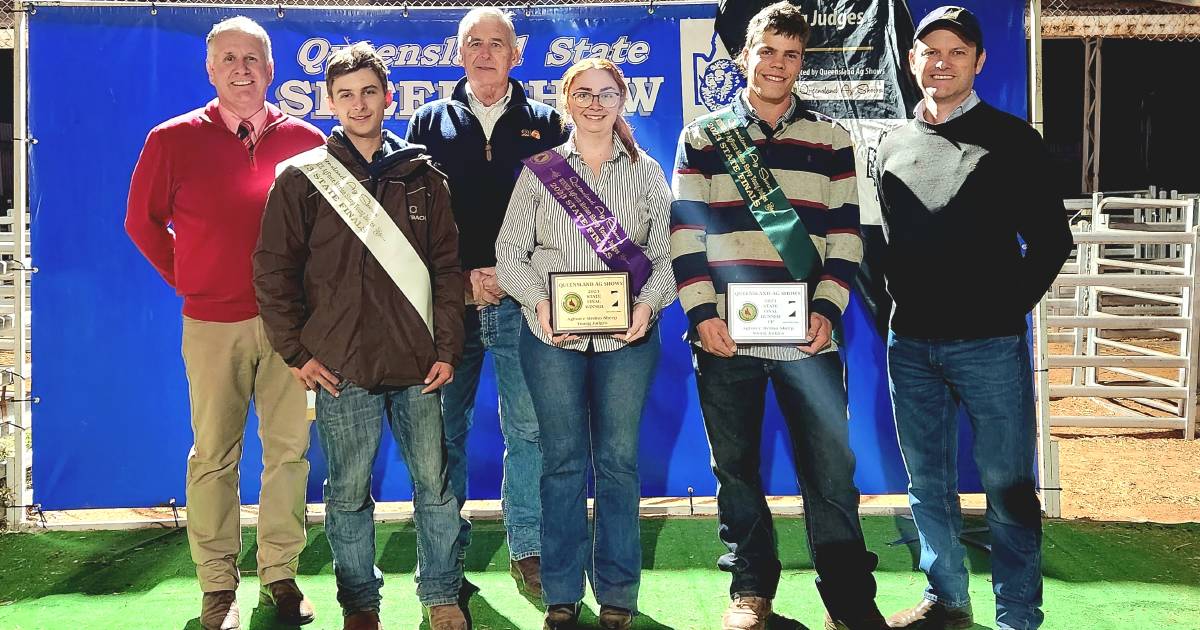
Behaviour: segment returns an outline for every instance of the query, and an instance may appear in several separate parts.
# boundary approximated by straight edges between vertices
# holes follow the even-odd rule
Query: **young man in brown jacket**
[[[385,110],[391,103],[385,64],[368,44],[358,43],[332,56],[326,67],[329,105],[340,121],[326,144],[285,163],[267,200],[260,241],[254,257],[255,287],[269,340],[305,387],[317,392],[316,417],[319,438],[329,466],[324,488],[326,527],[346,629],[379,629],[381,573],[373,562],[375,554],[371,471],[380,441],[379,418],[386,416],[411,475],[418,551],[417,592],[435,630],[466,629],[465,618],[457,603],[463,570],[457,547],[458,505],[450,486],[445,458],[439,388],[450,380],[463,348],[462,285],[455,228],[445,177],[433,168],[419,145],[410,145],[381,127]]]

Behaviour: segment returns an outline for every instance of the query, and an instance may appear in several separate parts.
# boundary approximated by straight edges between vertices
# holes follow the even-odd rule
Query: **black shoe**
[[[572,603],[570,604],[556,604],[548,606],[544,619],[543,630],[574,630],[577,626],[581,608],[579,603]]]

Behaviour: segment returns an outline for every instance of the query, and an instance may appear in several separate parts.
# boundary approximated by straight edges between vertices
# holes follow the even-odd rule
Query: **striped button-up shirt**
[[[497,275],[500,286],[522,304],[529,328],[542,342],[551,343],[538,322],[535,307],[538,302],[549,299],[548,273],[574,271],[597,272],[609,269],[578,230],[571,217],[528,167],[523,167],[516,183],[496,245]],[[652,273],[634,300],[635,304],[647,304],[653,311],[652,321],[676,299],[675,280],[671,265],[669,235],[671,193],[659,163],[639,149],[636,163],[614,134],[614,155],[602,165],[597,177],[575,148],[573,133],[566,143],[555,149],[607,206],[634,243],[640,246],[652,263]],[[559,347],[575,350],[611,351],[625,347],[626,343],[607,335],[583,335],[579,340],[563,343]]]
[[[742,198],[717,149],[704,131],[705,116],[685,127],[679,142],[673,180],[672,233],[671,242],[680,300],[689,317],[691,339],[698,344],[697,324],[712,318],[725,318],[725,292],[728,282],[784,282],[802,279],[808,283],[811,309],[837,325],[848,302],[850,285],[862,256],[853,150],[847,130],[796,107],[796,101],[773,129],[750,108],[742,92],[729,107],[743,121],[749,135],[805,227],[823,263],[809,278],[793,279],[780,256]],[[737,354],[772,360],[794,360],[810,356],[791,345],[738,344]]]

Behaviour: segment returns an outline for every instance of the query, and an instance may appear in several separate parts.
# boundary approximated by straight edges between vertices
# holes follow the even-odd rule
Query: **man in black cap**
[[[983,36],[976,16],[961,7],[939,7],[919,22],[909,60],[923,97],[910,123],[889,133],[879,148],[877,181],[888,240],[884,257],[887,286],[895,303],[888,344],[889,381],[899,440],[910,479],[909,496],[921,543],[920,566],[929,579],[922,603],[887,620],[892,628],[953,629],[973,627],[964,549],[959,540],[962,523],[957,485],[958,406],[965,406],[974,434],[973,453],[987,497],[997,629],[1036,630],[1043,622],[1040,508],[1035,488],[1035,415],[1026,316],[1049,287],[1070,252],[1072,239],[1047,151],[1039,135],[1025,122],[983,103],[972,88],[985,63]]]

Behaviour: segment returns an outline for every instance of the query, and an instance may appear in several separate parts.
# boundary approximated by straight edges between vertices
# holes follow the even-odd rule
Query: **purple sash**
[[[524,159],[523,163],[536,175],[557,202],[562,206],[573,221],[578,230],[605,264],[614,271],[629,271],[632,284],[632,294],[635,299],[652,272],[652,263],[639,246],[632,242],[616,218],[604,203],[557,151],[547,150]]]

